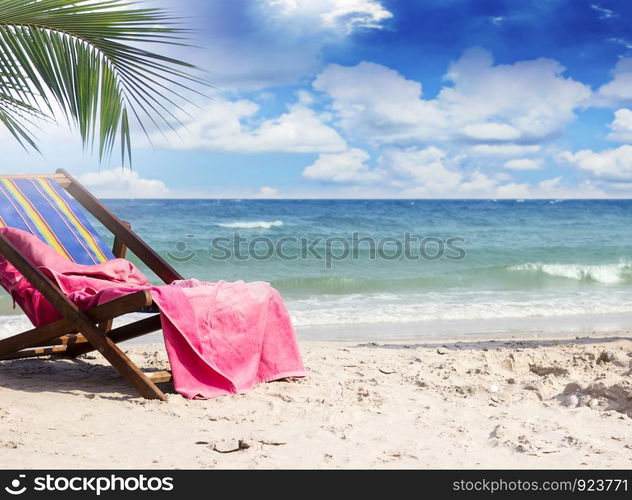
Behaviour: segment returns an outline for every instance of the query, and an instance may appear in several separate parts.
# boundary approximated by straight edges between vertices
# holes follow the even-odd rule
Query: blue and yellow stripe
[[[43,190],[43,195],[48,197],[51,202],[67,219],[71,226],[71,230],[75,231],[78,235],[78,241],[85,243],[100,263],[110,260],[99,243],[96,236],[86,227],[87,221],[82,221],[69,205],[68,200],[63,197],[60,192],[53,187],[49,179],[39,178],[34,180]]]
[[[0,221],[5,225],[28,231],[55,249],[61,254],[72,261],[83,264],[93,264],[105,262],[114,257],[84,215],[76,202],[53,180],[46,178],[0,178]]]
[[[50,227],[44,218],[35,207],[31,201],[22,193],[13,180],[9,179],[1,179],[0,181],[16,202],[23,213],[28,218],[31,223],[30,227],[35,229],[37,235],[45,242],[56,250],[62,255],[73,261],[71,256]]]

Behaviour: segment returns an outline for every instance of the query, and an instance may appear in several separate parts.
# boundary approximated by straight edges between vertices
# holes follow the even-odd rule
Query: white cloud
[[[90,172],[79,176],[79,180],[85,185],[99,198],[159,198],[164,197],[169,194],[169,190],[161,180],[141,178],[137,172],[132,170],[119,168],[120,169],[103,170],[99,172]]]
[[[355,149],[339,154],[321,154],[318,159],[304,170],[303,175],[310,179],[359,186],[370,186],[369,189],[382,189],[381,193],[402,197],[470,197],[485,196],[497,187],[501,180],[491,178],[477,169],[467,172],[460,167],[463,156],[452,156],[437,147],[432,146],[424,149],[390,149],[384,152],[379,159],[377,168],[367,165],[370,155],[361,149]]]
[[[560,159],[570,163],[578,168],[588,172],[597,178],[610,182],[632,182],[632,145],[624,145],[614,149],[610,149],[597,152],[588,149],[580,151],[576,153],[564,152],[559,155]]]
[[[379,182],[382,187],[398,191],[401,195],[442,197],[521,196],[560,192],[562,187],[556,178],[536,185],[515,180],[512,171],[536,170],[543,167],[544,144],[563,131],[566,126],[576,118],[574,110],[584,105],[592,93],[588,86],[563,76],[564,68],[556,61],[549,59],[521,61],[508,65],[494,65],[491,55],[480,48],[468,51],[451,66],[445,77],[446,83],[434,98],[425,98],[421,82],[407,78],[391,68],[370,62],[362,62],[352,68],[331,63],[313,82],[314,89],[327,95],[330,99],[333,123],[352,139],[375,148],[380,155],[377,166],[369,172],[380,172]],[[329,179],[335,176],[328,170]],[[494,168],[489,170],[491,160]]]
[[[507,198],[511,199],[518,198],[516,199],[526,198],[531,196],[531,192],[530,187],[527,183],[519,183],[511,182],[497,188],[495,193],[498,198]]]
[[[615,118],[610,125],[611,131],[607,138],[614,141],[632,143],[632,110],[624,108],[615,111]]]
[[[435,99],[424,99],[421,83],[406,78],[390,68],[378,64],[363,62],[350,68],[334,64],[330,65],[313,81],[314,88],[327,94],[332,100],[332,108],[344,130],[373,145],[396,144],[421,145],[430,142],[466,139],[483,143],[498,142],[537,142],[546,140],[562,131],[565,126],[575,119],[574,110],[592,94],[588,86],[563,76],[564,69],[556,60],[544,59],[517,62],[511,65],[494,65],[490,54],[480,49],[471,49],[451,66],[446,76],[447,83]]]
[[[623,46],[627,49],[632,49],[632,42],[622,38],[612,37],[614,38],[611,38],[607,39],[607,41],[618,44]]]
[[[331,182],[345,182],[368,183],[374,182],[382,178],[382,174],[365,163],[370,159],[369,154],[360,149],[353,149],[339,154],[321,154],[313,164],[305,168],[302,175],[310,179]]]
[[[512,182],[500,185],[495,190],[493,196],[497,198],[522,199],[528,198],[543,199],[568,199],[591,198],[601,198],[610,196],[606,192],[590,181],[584,181],[576,185],[565,184],[562,177],[558,176],[553,178],[547,179],[535,184]]]
[[[479,168],[468,167],[468,157],[464,154],[453,155],[435,146],[422,149],[388,149],[379,157],[376,168],[367,164],[370,155],[361,150],[354,150],[338,155],[323,155],[302,174],[307,178],[345,185],[345,195],[381,197],[405,198],[410,197],[433,198],[597,198],[625,195],[625,183],[618,184],[587,180],[577,183],[568,183],[559,175],[534,183],[516,180],[507,172],[486,173]],[[521,165],[524,169],[531,160],[522,158],[526,162]],[[532,160],[539,165],[539,160]]]
[[[278,195],[278,190],[274,188],[266,186],[265,186],[260,189],[258,196],[260,198],[276,198]]]
[[[512,182],[498,186],[495,191],[495,196],[499,198],[521,199],[524,198],[574,198],[599,197],[602,193],[594,190],[591,186],[584,185],[580,188],[564,185],[562,177],[558,177],[547,179],[535,184]]]
[[[259,110],[259,105],[249,100],[230,101],[218,98],[201,112],[196,113],[199,118],[195,121],[185,122],[185,127],[166,134],[166,138],[155,133],[151,140],[156,146],[171,149],[195,150],[248,153],[277,152],[338,152],[346,149],[346,143],[336,130],[329,126],[311,109],[300,103],[292,105],[286,113],[276,117],[257,121],[256,116]]]
[[[493,192],[498,189],[499,182],[498,179],[492,178],[479,170],[475,170],[470,173],[466,179],[458,188],[457,193],[465,197],[478,196],[486,196],[488,193]]]
[[[542,147],[538,145],[527,145],[505,144],[480,144],[472,147],[469,151],[478,156],[501,157],[512,157],[533,154],[542,150]]]
[[[523,158],[516,159],[510,160],[504,163],[504,168],[512,170],[535,170],[540,169],[542,165],[542,161],[533,159]]]
[[[358,29],[378,29],[383,27],[383,22],[393,17],[392,13],[385,8],[379,0],[264,0],[263,5],[275,16],[282,17],[286,23],[296,23],[300,26],[305,26],[312,30],[317,29],[326,29],[341,33],[348,34]]]
[[[392,13],[383,7],[379,1],[373,0],[331,0],[331,10],[320,15],[324,24],[334,29],[342,29],[348,33],[358,28],[381,28],[384,21],[393,17]],[[314,4],[313,0],[304,0],[303,3],[307,3]]]
[[[581,83],[562,76],[565,69],[555,60],[542,58],[537,60],[519,61],[511,65],[494,65],[490,54],[480,49],[471,49],[452,65],[446,76],[454,85],[443,88],[438,98],[439,103],[452,116],[452,121],[461,120],[493,121],[511,126],[519,131],[521,138],[542,139],[558,132],[575,118],[574,111],[578,104],[590,96],[591,92],[589,88]]]
[[[599,88],[594,99],[594,104],[606,106],[619,106],[632,103],[632,58],[629,57],[620,59],[612,73],[614,78],[611,81]]]
[[[450,156],[447,152],[434,146],[423,149],[389,150],[380,158],[380,167],[389,173],[392,186],[401,189],[401,196],[442,197],[476,197],[487,196],[495,192],[500,182],[499,178],[493,178],[477,169],[469,170],[463,168],[463,164],[466,159],[465,155]]]
[[[604,19],[602,20],[610,19],[618,16],[619,15],[612,10],[601,6],[602,5],[596,4],[592,4],[589,6],[599,14],[599,19]]]
[[[399,149],[393,148],[385,150],[379,158],[376,167],[368,166],[369,154],[356,148],[341,154],[325,154],[304,170],[303,176],[310,179],[343,184],[356,196],[362,196],[362,192],[379,197],[466,198],[586,198],[606,197],[612,189],[605,191],[589,180],[575,185],[565,184],[562,177],[558,176],[535,183],[519,182],[508,171],[488,173],[470,166],[467,154],[452,154],[434,145],[421,149],[415,148]],[[505,167],[511,170],[524,170],[540,168],[541,160],[537,159],[519,158],[506,162]]]
[[[552,191],[560,188],[562,184],[562,177],[559,176],[557,177],[541,181],[537,187],[543,191]]]
[[[520,130],[510,125],[499,123],[476,123],[464,127],[463,130],[464,135],[469,138],[481,141],[509,141],[518,139],[521,135]]]
[[[507,172],[487,173],[478,168],[467,168],[467,155],[461,154],[454,156],[435,146],[422,149],[390,149],[385,151],[379,159],[376,168],[366,165],[370,155],[360,150],[354,150],[352,155],[324,155],[304,172],[305,177],[344,185],[344,192],[328,193],[331,197],[454,198],[507,198],[511,199],[530,198],[602,198],[628,196],[630,186],[624,182],[615,183],[589,179],[576,183],[568,183],[559,175],[534,183],[516,180]]]
[[[315,100],[314,95],[310,92],[306,90],[298,90],[297,95],[298,103],[303,105],[306,106],[311,106],[313,105]]]
[[[313,82],[314,89],[327,93],[332,100],[332,108],[345,131],[368,142],[378,144],[393,143],[403,140],[418,139],[420,135],[429,136],[434,131],[438,135],[446,125],[444,116],[434,103],[421,99],[422,87],[419,82],[406,79],[396,71],[381,65],[369,62],[362,62],[353,67],[347,67],[336,64],[329,65]]]
[[[430,147],[420,150],[389,150],[382,157],[380,163],[396,175],[412,180],[415,186],[415,190],[426,194],[445,193],[453,191],[463,182],[463,176],[453,168],[456,161],[449,159],[446,152],[436,147]],[[407,185],[404,181],[403,186]]]

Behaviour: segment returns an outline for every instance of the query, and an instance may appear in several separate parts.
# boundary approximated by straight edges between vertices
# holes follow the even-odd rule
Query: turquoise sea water
[[[110,200],[105,203],[122,218],[131,222],[135,230],[185,276],[209,281],[242,279],[270,281],[284,296],[297,327],[378,325],[387,323],[432,322],[434,328],[450,328],[450,324],[501,321],[517,326],[539,318],[581,318],[586,316],[607,318],[632,315],[632,200],[587,201],[559,200],[224,200]],[[2,314],[11,314],[7,296],[2,299]],[[413,240],[407,255],[402,254],[407,236]],[[281,243],[285,258],[269,250]],[[235,256],[235,239],[239,237],[240,256]],[[374,256],[368,237],[377,245]]]

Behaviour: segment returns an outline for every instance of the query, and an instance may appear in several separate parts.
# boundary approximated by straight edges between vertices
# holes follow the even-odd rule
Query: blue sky
[[[151,0],[156,5],[170,8],[187,17],[186,23],[196,30],[192,42],[201,48],[181,49],[174,54],[208,68],[213,100],[201,101],[178,135],[152,133],[153,148],[140,133],[136,134],[133,171],[122,172],[115,160],[101,165],[92,155],[84,154],[76,135],[62,127],[43,126],[40,135],[44,155],[26,154],[0,131],[8,172],[46,171],[66,167],[103,196],[156,197],[362,197],[497,198],[630,197],[632,191],[632,3],[627,0],[318,0]]]

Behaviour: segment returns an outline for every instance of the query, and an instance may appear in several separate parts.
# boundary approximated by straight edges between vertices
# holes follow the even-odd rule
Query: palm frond
[[[97,144],[100,159],[109,156],[115,147],[118,135],[122,159],[131,159],[131,138],[129,116],[135,117],[145,131],[146,120],[158,128],[171,127],[186,92],[201,93],[200,89],[207,84],[197,74],[197,68],[190,64],[146,49],[148,43],[183,45],[186,31],[178,27],[176,19],[160,9],[137,7],[137,3],[118,0],[0,0],[0,92],[33,109],[53,114],[57,102],[66,118],[75,123],[85,144]],[[25,128],[20,125],[19,115],[1,121],[30,146],[34,144]]]
[[[21,145],[26,148],[28,146],[38,150],[37,146],[29,129],[25,123],[33,126],[33,118],[42,116],[39,110],[9,94],[0,91],[0,121],[8,130],[18,142]]]

